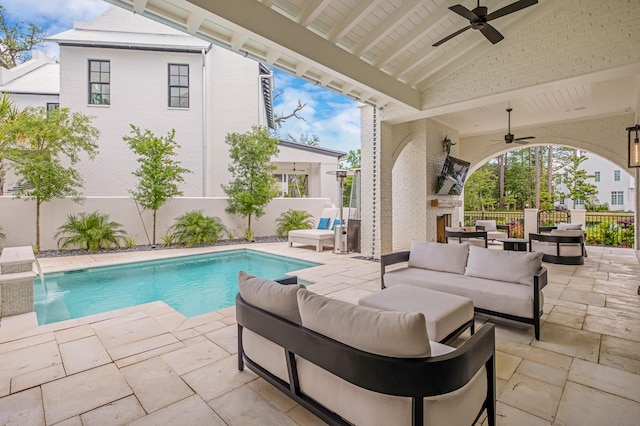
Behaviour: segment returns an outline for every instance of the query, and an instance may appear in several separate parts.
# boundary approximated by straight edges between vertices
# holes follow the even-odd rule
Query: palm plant
[[[279,237],[283,237],[287,236],[289,231],[300,229],[309,229],[313,228],[313,221],[312,216],[309,212],[302,210],[289,209],[281,214],[276,220],[277,227],[276,232]]]
[[[222,234],[227,231],[220,218],[216,217],[204,216],[202,211],[192,211],[184,214],[176,219],[175,223],[170,229],[175,237],[177,243],[189,247],[200,244],[214,244],[220,239]]]
[[[71,247],[80,247],[84,249],[92,251],[104,248],[119,247],[126,236],[125,231],[121,229],[122,225],[113,221],[109,221],[109,216],[98,212],[86,213],[70,214],[64,224],[58,228],[58,232],[54,235],[58,240],[58,247],[64,249]]]
[[[3,239],[7,238],[6,237],[6,235],[2,232],[2,228],[0,225],[0,240]]]

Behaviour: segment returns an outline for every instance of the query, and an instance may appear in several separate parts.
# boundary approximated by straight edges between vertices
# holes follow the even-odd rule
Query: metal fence
[[[634,248],[634,213],[586,212],[586,245]],[[497,212],[465,211],[464,218],[464,226],[475,226],[475,221],[479,219],[486,220],[496,220],[496,224],[510,224],[510,235],[516,238],[524,236],[524,212]],[[570,211],[551,211],[538,213],[538,226],[553,226],[560,222],[571,223]]]

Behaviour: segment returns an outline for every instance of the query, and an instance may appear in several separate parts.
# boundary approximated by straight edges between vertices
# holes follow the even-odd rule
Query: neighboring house
[[[19,109],[23,109],[30,106],[41,106],[50,109],[55,108],[59,105],[60,82],[60,65],[52,58],[39,51],[33,51],[31,60],[18,65],[11,69],[7,69],[0,67],[0,93],[11,93],[11,98]]]
[[[11,92],[19,107],[57,103],[61,106],[93,117],[93,124],[100,130],[99,153],[93,161],[83,161],[77,166],[85,181],[84,194],[88,196],[127,196],[136,183],[132,173],[138,166],[134,155],[122,138],[131,134],[130,124],[150,130],[157,136],[164,136],[172,129],[176,130],[175,139],[180,145],[178,161],[190,171],[181,187],[186,197],[224,197],[221,185],[230,179],[228,148],[224,137],[231,132],[248,132],[253,125],[274,126],[271,99],[273,81],[272,74],[266,66],[194,37],[138,15],[113,7],[90,23],[74,23],[74,28],[48,38],[60,45],[60,64],[38,52],[34,52],[33,59],[12,70],[2,70],[3,91]],[[337,185],[334,176],[327,175],[326,171],[335,170],[346,153],[288,142],[280,142],[280,154],[273,159],[279,178],[288,182],[294,176],[308,176],[307,191],[300,196],[329,199],[336,204]],[[8,75],[19,75],[26,88],[30,85],[37,90],[17,99],[18,78],[8,79]],[[46,83],[49,87],[47,92],[38,88]],[[8,188],[15,184],[8,175]],[[289,190],[280,195],[293,196]]]
[[[610,210],[634,211],[635,202],[634,198],[635,190],[635,182],[633,177],[624,169],[603,158],[591,153],[585,153],[588,158],[580,166],[586,170],[589,175],[595,175],[594,179],[588,180],[599,188],[596,197],[599,204],[607,204]]]

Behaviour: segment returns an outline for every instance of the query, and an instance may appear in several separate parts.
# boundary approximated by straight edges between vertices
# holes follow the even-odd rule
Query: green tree
[[[80,154],[85,153],[91,159],[99,152],[96,142],[99,135],[99,130],[92,126],[90,117],[77,113],[73,113],[65,108],[47,112],[44,107],[27,109],[13,120],[5,123],[0,128],[0,138],[5,146],[5,155],[18,178],[18,189],[14,194],[15,198],[36,201],[36,248],[40,247],[40,219],[41,205],[52,200],[69,196],[79,200],[80,196],[79,190],[84,182],[79,173],[74,167],[80,160]]]
[[[63,249],[71,247],[80,247],[87,250],[92,251],[104,248],[120,247],[120,243],[124,241],[126,234],[120,223],[114,221],[110,221],[108,215],[97,212],[90,213],[79,213],[78,215],[72,214],[68,215],[67,220],[63,225],[59,227],[55,236],[58,240],[58,246]]]
[[[465,199],[464,197],[465,206],[465,210],[480,210],[491,209],[497,204],[498,200],[494,195],[498,182],[498,178],[488,162],[482,166],[469,176],[465,184],[464,189]]]
[[[30,23],[25,26],[24,22],[15,23],[11,21],[10,16],[3,6],[0,5],[0,66],[9,69],[14,67],[21,62],[27,60],[31,57],[31,51],[33,47],[42,45],[44,32],[39,26]]]
[[[578,199],[586,202],[590,202],[593,196],[597,195],[597,185],[587,182],[587,179],[594,179],[596,175],[588,175],[585,169],[580,168],[580,164],[586,160],[586,156],[575,150],[568,158],[566,163],[562,170],[559,183],[563,183],[566,187],[566,191],[557,191],[559,196],[563,198],[569,198],[577,202]]]
[[[251,229],[251,220],[253,216],[260,218],[264,213],[264,208],[278,193],[277,182],[273,175],[276,166],[270,164],[271,158],[279,152],[277,139],[270,136],[267,128],[263,126],[253,126],[251,132],[241,133],[231,133],[226,136],[226,142],[230,147],[230,154],[231,162],[228,169],[232,176],[231,182],[221,185],[228,197],[228,204],[226,211],[232,214],[239,214],[242,218],[248,218],[246,236],[247,240],[253,240],[253,233]]]
[[[138,180],[136,188],[129,191],[133,198],[142,205],[144,209],[152,210],[153,217],[152,245],[156,245],[156,223],[158,209],[173,197],[182,195],[182,191],[178,188],[178,184],[184,182],[183,174],[190,173],[188,169],[181,167],[179,162],[173,158],[177,155],[176,151],[180,146],[175,140],[175,129],[170,130],[165,137],[156,137],[148,128],[143,132],[136,126],[130,124],[133,136],[124,136],[123,139],[138,157],[139,168],[132,173]]]
[[[353,169],[361,167],[361,148],[356,150],[350,150],[347,155],[346,159],[341,162],[341,168]],[[350,207],[351,193],[352,188],[353,184],[353,176],[349,175],[345,180],[344,184],[343,195],[343,206]]]
[[[318,135],[311,135],[310,136],[308,132],[304,132],[297,138],[287,132],[286,138],[287,140],[298,143],[310,146],[318,147],[320,144],[320,140]]]

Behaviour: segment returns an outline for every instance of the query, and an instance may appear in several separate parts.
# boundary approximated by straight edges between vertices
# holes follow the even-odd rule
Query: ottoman
[[[364,297],[357,301],[359,305],[388,311],[407,312],[421,312],[425,315],[428,335],[430,340],[443,343],[452,340],[468,328],[474,333],[474,309],[472,300],[465,297],[426,289],[409,285],[396,285]]]

